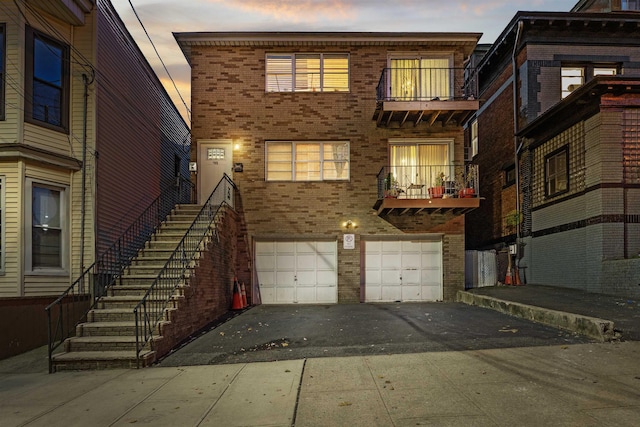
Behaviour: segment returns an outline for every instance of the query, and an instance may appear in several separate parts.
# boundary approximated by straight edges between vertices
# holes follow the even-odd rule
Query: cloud
[[[306,21],[320,21],[328,19],[350,20],[355,18],[355,9],[353,1],[335,0],[201,0],[206,3],[223,5],[226,8],[241,10],[254,14],[269,16],[280,21],[291,21],[295,22]]]

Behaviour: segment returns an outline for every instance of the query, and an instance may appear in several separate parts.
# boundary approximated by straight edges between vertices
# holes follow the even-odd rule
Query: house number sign
[[[355,235],[353,234],[344,234],[343,237],[343,248],[346,249],[355,249]]]

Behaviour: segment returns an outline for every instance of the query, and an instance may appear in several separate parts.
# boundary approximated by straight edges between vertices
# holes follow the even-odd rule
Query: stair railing
[[[201,249],[201,244],[210,233],[217,239],[217,229],[212,226],[218,213],[226,207],[234,209],[234,199],[237,188],[231,179],[225,174],[203,205],[193,222],[159,273],[153,283],[133,311],[135,320],[136,338],[136,352],[137,366],[140,366],[140,353],[150,341],[159,323],[165,315],[166,310],[178,287],[186,282],[188,271],[192,268],[196,256]]]
[[[73,282],[58,298],[46,307],[48,323],[48,347],[49,373],[53,373],[53,353],[64,341],[75,333],[75,329],[78,324],[86,321],[88,313],[94,308],[99,300],[122,274],[124,270],[148,240],[156,229],[178,203],[193,203],[195,194],[193,185],[187,178],[179,177],[171,185],[164,189],[161,193],[139,216],[110,247],[103,252],[92,265],[87,268],[80,277]]]

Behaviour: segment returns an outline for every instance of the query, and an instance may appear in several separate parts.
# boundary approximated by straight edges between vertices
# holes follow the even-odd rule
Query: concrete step
[[[133,276],[133,277],[140,276],[147,276],[152,275],[157,276],[164,267],[168,257],[162,262],[133,264],[126,268],[124,277]]]
[[[108,322],[91,322],[78,324],[76,327],[76,337],[103,336],[135,336],[135,321],[110,321]]]
[[[94,309],[89,312],[87,318],[89,322],[132,322],[135,320],[134,315],[132,309],[116,308],[118,309]]]
[[[103,297],[97,302],[96,309],[129,309],[133,310],[138,304],[141,300],[141,296],[135,295],[125,295],[123,296],[107,296]],[[165,302],[165,298],[154,298],[147,300],[154,304],[160,304]]]
[[[172,251],[176,249],[181,239],[175,239],[157,241],[152,240],[147,242],[145,248],[152,249],[157,249],[166,250],[168,249]]]
[[[137,296],[141,299],[143,297],[150,287],[142,284],[130,284],[128,285],[117,285],[113,286],[109,289],[108,296]],[[178,295],[183,295],[182,291],[184,287],[184,284],[179,284],[175,289]],[[173,285],[171,286],[158,286],[157,288],[168,292],[174,289]]]
[[[54,355],[53,360],[54,367],[56,371],[71,370],[90,370],[113,369],[128,369],[137,367],[135,351],[89,351],[85,352],[67,352]],[[156,358],[156,353],[153,351],[145,351],[140,353],[140,367],[146,367],[152,365]]]
[[[101,352],[106,351],[135,351],[136,347],[136,336],[88,336],[86,337],[73,337],[66,340],[64,345],[66,353],[77,352],[97,351]],[[152,340],[158,341],[163,338],[160,336],[154,336]]]

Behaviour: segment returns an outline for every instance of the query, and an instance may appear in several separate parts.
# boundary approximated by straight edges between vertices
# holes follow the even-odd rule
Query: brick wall
[[[450,139],[455,141],[455,156],[461,164],[463,155],[463,132],[458,124],[437,122],[432,128],[427,125],[381,128],[372,119],[376,105],[376,88],[389,51],[408,52],[422,52],[434,50],[433,46],[355,46],[323,47],[216,47],[192,46],[192,108],[194,120],[192,130],[193,140],[191,157],[195,162],[198,139],[230,138],[241,147],[234,153],[234,161],[244,163],[244,172],[234,174],[233,180],[238,186],[243,213],[244,246],[250,250],[254,239],[296,238],[334,240],[338,242],[338,302],[359,302],[361,284],[360,237],[364,235],[403,235],[407,233],[427,233],[453,218],[441,215],[393,216],[379,218],[372,209],[377,197],[376,175],[388,162],[388,141],[393,138]],[[336,182],[265,182],[265,140],[345,140],[350,142],[350,181]],[[297,52],[349,52],[351,62],[350,93],[265,93],[265,54],[273,52]],[[357,223],[355,250],[342,250],[343,223],[349,219]],[[462,66],[463,56],[461,49],[455,51],[456,66]],[[457,228],[458,239],[464,241],[463,228]],[[464,279],[457,277],[454,286],[464,286]],[[241,273],[250,276],[251,272],[243,269]],[[464,246],[459,246],[462,259]]]

